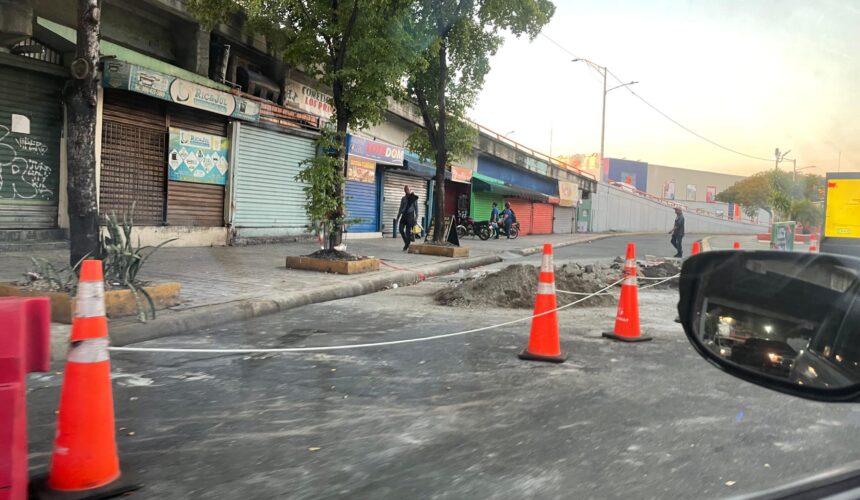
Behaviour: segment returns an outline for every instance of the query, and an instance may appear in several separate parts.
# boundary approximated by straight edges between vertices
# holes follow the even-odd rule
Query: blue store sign
[[[405,149],[401,147],[386,144],[350,135],[349,138],[348,155],[353,156],[358,156],[372,160],[379,164],[402,166],[404,165]]]

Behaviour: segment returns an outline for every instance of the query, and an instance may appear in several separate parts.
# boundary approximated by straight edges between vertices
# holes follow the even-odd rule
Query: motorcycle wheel
[[[482,240],[487,240],[490,238],[491,234],[490,228],[487,226],[482,226],[478,231],[477,233],[478,237]]]
[[[456,227],[456,231],[458,238],[462,238],[461,239],[465,237],[467,232],[466,228],[462,225],[459,225]]]
[[[515,239],[518,237],[519,233],[519,229],[515,227],[512,227],[510,232],[512,233],[510,235],[511,239]]]

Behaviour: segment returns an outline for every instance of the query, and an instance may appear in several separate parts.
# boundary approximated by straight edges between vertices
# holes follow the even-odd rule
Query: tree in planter
[[[410,99],[418,104],[424,124],[424,129],[417,129],[408,140],[409,148],[425,158],[433,158],[436,165],[433,242],[442,243],[444,239],[444,187],[445,171],[448,165],[469,151],[478,133],[465,119],[465,112],[474,102],[490,69],[489,59],[504,42],[500,32],[505,29],[516,36],[527,34],[532,40],[548,22],[554,13],[556,7],[548,0],[413,0],[410,25],[414,46],[420,48],[420,57],[411,65],[407,79],[407,92]]]
[[[332,138],[322,140],[332,147],[319,148],[321,157],[305,164],[305,169],[313,169],[299,177],[308,182],[323,182],[308,192],[307,212],[313,223],[322,223],[331,228],[326,247],[330,249],[341,243],[341,227],[345,220],[344,199],[344,178],[346,174],[346,145],[347,131],[365,128],[382,120],[390,96],[395,92],[411,55],[402,22],[409,4],[407,0],[188,0],[189,9],[204,22],[210,25],[239,12],[247,18],[247,27],[251,32],[264,35],[271,51],[280,55],[287,64],[303,69],[322,84],[332,89],[335,125]],[[321,201],[321,197],[330,197],[329,201]]]
[[[76,58],[71,65],[71,78],[64,90],[68,121],[67,153],[68,161],[68,204],[70,231],[70,267],[86,256],[99,257],[99,227],[95,172],[95,135],[98,81],[100,10],[98,0],[77,0],[78,20]]]

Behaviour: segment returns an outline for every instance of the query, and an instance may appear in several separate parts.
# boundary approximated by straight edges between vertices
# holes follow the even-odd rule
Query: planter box
[[[379,270],[379,259],[371,258],[349,261],[343,260],[332,260],[303,256],[288,256],[286,259],[286,268],[324,272],[342,274],[357,274]]]
[[[412,244],[409,248],[408,253],[440,256],[452,258],[459,257],[469,257],[469,249],[466,247],[448,246],[444,246],[429,244]]]
[[[71,324],[74,308],[74,298],[63,292],[46,292],[23,289],[12,283],[0,283],[0,296],[43,297],[48,297],[51,302],[51,316],[53,322]],[[107,317],[114,318],[129,316],[134,316],[138,314],[137,305],[131,290],[111,290],[105,292],[105,302]],[[144,287],[152,298],[156,311],[180,304],[180,284],[171,282],[152,285]],[[147,308],[148,306],[145,297],[141,297]]]

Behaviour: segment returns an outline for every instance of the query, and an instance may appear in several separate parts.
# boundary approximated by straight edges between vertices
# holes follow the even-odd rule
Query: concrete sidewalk
[[[145,280],[159,282],[175,281],[181,284],[182,305],[159,313],[157,318],[144,324],[133,318],[122,318],[111,321],[110,328],[113,345],[122,345],[228,322],[247,319],[299,306],[376,292],[396,285],[403,286],[416,283],[424,276],[433,276],[500,262],[505,255],[514,256],[528,255],[540,251],[544,242],[560,247],[615,236],[619,233],[524,236],[515,240],[482,240],[467,238],[460,244],[470,248],[470,258],[454,259],[403,253],[401,240],[390,238],[346,241],[351,253],[381,258],[383,266],[376,272],[349,276],[285,269],[285,256],[309,254],[319,248],[315,241],[231,247],[177,248],[163,247],[148,261],[140,277]],[[0,281],[17,281],[25,271],[31,267],[30,257],[42,258],[58,266],[66,266],[68,259],[67,249],[23,253],[5,252],[0,257]],[[67,337],[59,326],[55,353],[61,357]]]

